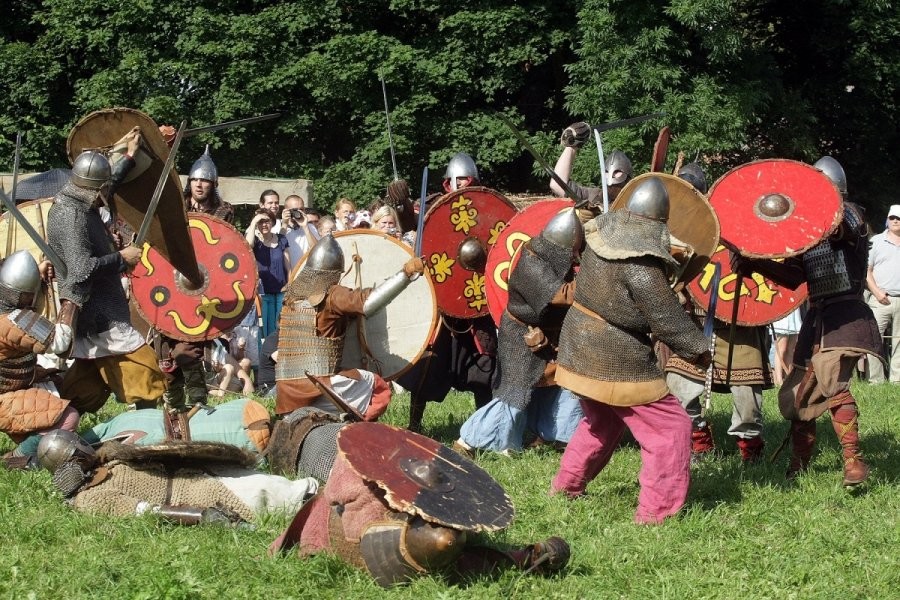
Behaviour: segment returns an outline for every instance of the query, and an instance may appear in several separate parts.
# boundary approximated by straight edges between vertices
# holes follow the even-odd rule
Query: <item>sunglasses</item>
[[[900,217],[896,216],[889,216],[888,219],[889,220],[891,221],[900,220]]]

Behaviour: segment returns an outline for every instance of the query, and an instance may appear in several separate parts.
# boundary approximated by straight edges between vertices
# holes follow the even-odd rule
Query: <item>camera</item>
[[[305,214],[303,210],[299,208],[290,209],[290,216],[294,219],[301,220],[305,220]]]

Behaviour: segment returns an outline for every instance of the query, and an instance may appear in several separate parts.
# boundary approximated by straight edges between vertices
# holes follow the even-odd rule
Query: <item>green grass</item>
[[[493,455],[480,456],[478,462],[506,487],[518,512],[511,528],[492,538],[499,543],[524,543],[561,534],[573,546],[569,569],[555,578],[519,577],[513,570],[452,586],[436,575],[390,591],[381,590],[365,574],[326,554],[302,561],[293,556],[267,559],[265,549],[287,522],[284,516],[267,516],[254,531],[170,526],[148,517],[125,519],[98,518],[74,513],[61,504],[46,473],[0,472],[0,596],[11,598],[421,598],[879,598],[900,598],[900,460],[897,456],[900,416],[895,403],[900,387],[854,385],[860,406],[863,449],[874,471],[866,489],[850,492],[840,486],[840,453],[828,419],[819,419],[820,442],[810,472],[791,485],[784,481],[785,453],[774,463],[742,468],[733,443],[725,434],[730,416],[729,397],[715,396],[711,420],[723,458],[697,466],[685,512],[660,526],[643,527],[632,524],[638,488],[639,451],[628,443],[618,450],[607,469],[589,486],[587,498],[572,502],[546,494],[560,456],[551,450],[529,451],[514,459]],[[454,393],[442,404],[428,405],[425,432],[448,444],[471,409],[471,397]],[[788,427],[778,414],[773,392],[767,392],[765,409],[767,452],[776,448]],[[408,415],[408,397],[399,396],[388,411],[386,422],[404,425]]]

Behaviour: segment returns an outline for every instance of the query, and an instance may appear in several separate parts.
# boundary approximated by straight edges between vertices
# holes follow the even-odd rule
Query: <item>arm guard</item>
[[[363,306],[363,314],[368,318],[386,306],[404,290],[413,281],[401,270],[372,289]]]

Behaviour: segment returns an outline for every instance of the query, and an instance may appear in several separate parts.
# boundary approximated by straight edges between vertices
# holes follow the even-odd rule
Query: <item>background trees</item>
[[[117,105],[139,108],[161,123],[177,123],[186,116],[193,127],[277,110],[280,120],[186,139],[177,163],[186,170],[208,142],[222,174],[313,178],[318,204],[327,205],[343,194],[365,203],[382,192],[391,172],[378,72],[383,71],[390,96],[394,137],[400,174],[414,182],[427,162],[437,177],[454,151],[472,152],[491,186],[512,191],[546,191],[546,182],[494,115],[501,110],[514,118],[552,161],[559,130],[573,120],[606,121],[663,109],[674,133],[670,163],[679,149],[708,163],[713,177],[749,159],[780,156],[810,161],[827,152],[836,155],[850,172],[851,196],[883,213],[894,198],[887,191],[898,175],[892,159],[898,152],[897,86],[900,64],[898,9],[889,1],[840,0],[794,3],[754,0],[571,0],[552,3],[456,0],[291,1],[263,0],[142,0],[114,5],[98,0],[16,0],[0,27],[0,168],[10,169],[15,131],[26,132],[22,168],[36,170],[65,165],[65,139],[72,125],[89,111]],[[646,167],[659,122],[608,133],[606,146],[626,149],[639,168]],[[581,152],[575,177],[593,181],[598,171],[595,152]]]

